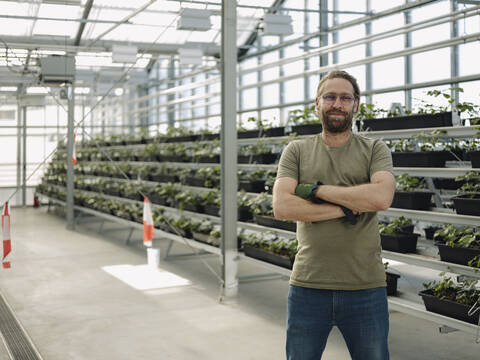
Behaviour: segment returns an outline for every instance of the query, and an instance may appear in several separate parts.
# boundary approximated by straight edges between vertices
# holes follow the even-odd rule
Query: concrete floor
[[[197,258],[162,261],[158,270],[151,270],[146,265],[146,252],[139,243],[127,246],[122,244],[127,232],[121,230],[97,234],[98,223],[79,225],[75,231],[67,231],[65,220],[43,209],[19,209],[12,210],[12,237],[14,250],[11,270],[0,270],[0,291],[7,300],[45,360],[142,359],[172,359],[179,360],[202,359],[214,360],[219,359],[284,359],[286,297],[289,283],[283,279],[241,283],[238,297],[218,304],[219,282]],[[391,312],[390,350],[392,359],[478,360],[480,349],[472,335],[460,332],[440,335],[436,324],[396,312]],[[341,360],[350,358],[341,335],[335,328],[329,338],[323,359]],[[258,274],[265,271],[250,263],[240,263],[240,275]],[[205,260],[219,272],[218,257],[208,255]],[[9,359],[0,341],[0,360]],[[187,252],[187,247],[174,245],[179,252]],[[167,242],[158,241],[154,246],[165,247]],[[139,240],[142,234],[136,231],[133,237]],[[106,224],[104,228],[116,228],[115,224]]]

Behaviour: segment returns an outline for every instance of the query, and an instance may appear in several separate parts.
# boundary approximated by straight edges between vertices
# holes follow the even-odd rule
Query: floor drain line
[[[0,335],[6,347],[10,357],[13,360],[43,360],[40,354],[20,323],[15,316],[10,306],[0,292]]]

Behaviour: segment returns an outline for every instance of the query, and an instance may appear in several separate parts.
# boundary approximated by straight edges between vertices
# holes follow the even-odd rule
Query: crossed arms
[[[393,199],[395,188],[395,178],[389,171],[378,171],[373,174],[370,183],[347,187],[327,185],[322,185],[317,188],[314,195],[319,198],[332,203],[342,205],[350,209],[356,214],[362,212],[373,212],[388,209]],[[295,189],[298,184],[297,180],[287,177],[280,177],[275,182],[273,192],[273,206],[274,214],[277,219],[310,222],[321,221],[343,217],[345,214],[339,206],[331,204],[316,204],[295,195]]]

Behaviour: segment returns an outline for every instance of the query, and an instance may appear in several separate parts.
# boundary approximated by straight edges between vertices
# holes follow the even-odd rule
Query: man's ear
[[[319,99],[318,95],[315,99],[315,109],[318,114],[319,111]]]
[[[358,111],[359,107],[359,99],[357,98],[354,103],[354,111],[352,112],[356,113]]]

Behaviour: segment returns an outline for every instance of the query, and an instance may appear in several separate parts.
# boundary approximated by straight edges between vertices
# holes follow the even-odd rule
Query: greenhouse
[[[49,359],[262,359],[399,359],[478,360],[480,345],[480,70],[480,1],[470,0],[235,0],[0,0],[0,201],[2,216],[0,291],[0,359]]]

